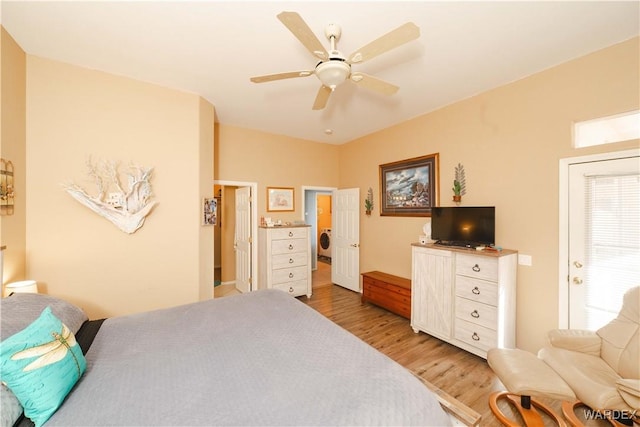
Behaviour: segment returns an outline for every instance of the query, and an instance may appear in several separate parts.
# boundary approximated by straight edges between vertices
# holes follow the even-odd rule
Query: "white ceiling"
[[[491,2],[485,1],[363,1],[341,2],[300,1],[296,2],[256,1],[3,1],[0,15],[3,26],[27,53],[199,94],[214,105],[219,123],[232,125],[321,142],[340,144],[581,56],[639,35],[640,1],[582,1]],[[346,55],[408,21],[414,22],[421,30],[420,38],[364,63],[353,65],[353,70],[368,73],[401,87],[395,95],[387,97],[346,82],[335,90],[324,110],[312,112],[311,108],[320,84],[315,76],[256,84],[249,81],[249,77],[288,71],[312,70],[318,62],[275,16],[284,10],[298,12],[325,46],[330,46],[324,35],[325,25],[334,22],[342,26],[342,36],[336,47]],[[333,135],[325,135],[325,129],[333,129]]]

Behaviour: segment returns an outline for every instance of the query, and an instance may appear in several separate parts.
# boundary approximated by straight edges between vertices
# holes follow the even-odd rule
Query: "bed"
[[[435,395],[417,378],[404,368],[301,302],[278,290],[262,290],[250,293],[98,321],[88,321],[81,309],[51,296],[34,294],[16,294],[1,301],[2,316],[1,343],[3,369],[0,373],[5,383],[6,351],[13,339],[50,311],[73,334],[67,334],[68,354],[82,350],[86,366],[60,406],[44,422],[39,418],[35,425],[58,426],[129,425],[175,426],[180,425],[392,425],[446,426],[452,422]],[[22,412],[22,407],[10,390],[2,385],[2,425],[34,425],[22,415],[9,417],[9,412]],[[81,368],[75,359],[72,370]]]

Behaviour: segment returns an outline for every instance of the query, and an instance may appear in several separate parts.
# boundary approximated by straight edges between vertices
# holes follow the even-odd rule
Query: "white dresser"
[[[515,348],[516,290],[517,252],[512,250],[503,250],[499,252],[480,252],[471,250],[415,244],[412,247],[412,301],[411,324],[415,332],[423,331],[484,358],[488,350],[495,347]]]
[[[264,289],[268,288],[279,289],[293,296],[306,295],[311,298],[312,292],[310,226],[293,226],[289,227],[259,227],[259,266],[258,289]]]

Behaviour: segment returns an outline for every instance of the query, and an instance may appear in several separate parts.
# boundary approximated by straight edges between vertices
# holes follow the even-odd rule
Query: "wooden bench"
[[[363,279],[363,290],[361,299],[362,303],[368,302],[377,305],[403,317],[410,319],[411,313],[411,281],[408,279],[377,271],[362,273]]]

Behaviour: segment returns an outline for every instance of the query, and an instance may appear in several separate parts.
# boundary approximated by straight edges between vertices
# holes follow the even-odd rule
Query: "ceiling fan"
[[[313,70],[296,71],[253,77],[249,80],[255,83],[262,83],[271,81],[315,75],[322,83],[313,105],[313,110],[319,110],[325,107],[331,94],[336,87],[348,79],[353,82],[368,89],[387,95],[393,95],[399,88],[392,84],[361,72],[351,71],[351,65],[364,62],[419,37],[420,31],[416,25],[409,22],[382,36],[357,50],[348,57],[343,56],[341,52],[336,49],[336,43],[341,35],[341,28],[336,24],[329,24],[325,30],[325,34],[330,43],[330,51],[326,50],[321,43],[298,13],[285,11],[276,16],[310,52],[321,60]]]

